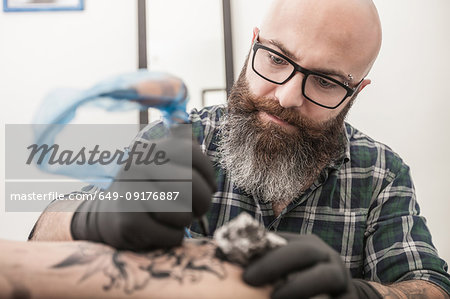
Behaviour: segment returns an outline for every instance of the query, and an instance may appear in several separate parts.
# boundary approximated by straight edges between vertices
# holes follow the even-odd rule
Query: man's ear
[[[364,79],[361,84],[359,88],[359,89],[358,93],[362,91],[367,85],[371,84],[371,80],[369,79]]]
[[[258,27],[254,27],[253,29],[253,33],[252,44],[253,44],[255,39],[259,32],[259,28]]]

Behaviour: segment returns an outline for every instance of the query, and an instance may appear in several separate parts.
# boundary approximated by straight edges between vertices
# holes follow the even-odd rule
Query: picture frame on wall
[[[71,11],[84,10],[84,0],[3,0],[3,12],[22,12],[43,11]]]

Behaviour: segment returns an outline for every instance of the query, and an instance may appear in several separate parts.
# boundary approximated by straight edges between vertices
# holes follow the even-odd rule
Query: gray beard
[[[312,158],[314,150],[308,145],[298,148],[293,144],[285,144],[280,133],[273,128],[268,129],[274,138],[263,141],[261,132],[255,132],[250,118],[240,115],[234,115],[228,114],[221,125],[220,130],[220,141],[218,147],[221,165],[228,173],[236,186],[264,202],[279,203],[287,203],[300,196],[318,174],[320,168]],[[277,143],[280,150],[276,154],[266,155],[260,152],[263,142],[272,143]]]
[[[219,142],[218,146],[219,162],[222,168],[225,169],[231,180],[236,186],[247,193],[264,202],[270,202],[274,204],[286,204],[299,197],[314,181],[325,166],[342,157],[345,150],[343,133],[344,125],[344,120],[354,99],[352,99],[336,118],[322,125],[320,130],[313,127],[309,120],[295,119],[297,114],[280,107],[273,106],[274,100],[256,99],[249,93],[243,70],[228,99],[228,110],[219,128]],[[277,124],[261,122],[257,114],[261,110],[291,119],[293,124],[298,128],[297,133],[288,132]]]

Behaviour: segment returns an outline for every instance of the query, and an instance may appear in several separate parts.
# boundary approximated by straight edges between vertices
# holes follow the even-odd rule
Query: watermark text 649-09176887
[[[142,212],[183,212],[192,210],[192,125],[180,125],[172,129],[165,128],[156,136],[135,136],[142,128],[135,125],[56,125],[6,125],[5,180],[5,208],[6,212],[43,211],[51,201],[84,201],[95,200],[112,203],[105,205],[104,211]],[[184,149],[175,148],[169,141],[176,138],[182,142],[176,143]]]

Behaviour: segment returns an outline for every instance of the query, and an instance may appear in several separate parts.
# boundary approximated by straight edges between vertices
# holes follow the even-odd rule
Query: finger
[[[153,213],[149,213],[151,217],[160,223],[176,228],[182,228],[186,227],[190,225],[193,219],[193,214],[190,212],[155,212]]]
[[[167,224],[177,226],[182,223],[185,226],[190,224],[192,220],[192,217],[199,217],[206,213],[209,209],[213,192],[211,188],[200,174],[195,170],[191,172],[192,182],[187,183],[167,182],[153,182],[151,188],[153,192],[165,192],[178,191],[179,193],[177,200],[172,202],[173,207],[177,206],[180,209],[177,211],[189,211],[193,213],[190,220],[186,214],[179,219],[175,218],[172,224],[171,214],[156,216],[161,218],[157,218]],[[154,204],[151,200],[149,204]],[[187,224],[186,221],[190,221]]]
[[[207,212],[210,206],[211,200],[213,194],[213,190],[210,186],[205,180],[195,169],[192,173],[192,210],[195,217],[200,217]]]
[[[346,278],[346,274],[338,264],[330,263],[320,263],[312,267],[299,272],[294,273],[290,275],[284,284],[283,284],[272,293],[272,298],[276,299],[281,298],[285,299],[288,298],[310,298],[310,297],[322,294],[333,295],[333,296],[338,295],[346,291],[347,283]]]
[[[168,248],[180,245],[184,235],[184,229],[176,229],[160,223],[150,217],[148,213],[138,212],[132,213],[105,213],[105,217],[100,218],[99,225],[100,235],[105,243],[119,249],[132,250],[136,251],[149,250],[159,248]],[[106,219],[106,217],[111,219]]]
[[[180,139],[185,139],[192,140],[192,125],[188,124],[189,125],[183,124],[179,124],[181,125],[176,125],[171,127],[170,129],[170,133],[173,138]]]
[[[273,250],[251,264],[245,271],[243,277],[244,281],[253,286],[258,286],[274,282],[292,272],[300,270],[309,267],[318,263],[329,259],[329,255],[327,251],[322,250],[316,246],[313,242],[299,242],[292,242],[287,245]]]
[[[304,235],[299,235],[298,233],[282,232],[277,232],[277,236],[278,235],[285,239],[289,242],[293,241],[297,241],[301,238],[307,237]]]
[[[136,164],[138,163],[131,164],[127,170],[127,164],[122,168],[117,175],[114,181],[115,183],[124,182],[137,182],[141,181],[143,182],[147,181],[151,183],[152,181],[159,180],[191,179],[192,167],[175,163],[167,157],[167,162],[161,163],[144,163]],[[147,185],[143,185],[146,187],[152,187]]]
[[[203,154],[198,144],[197,144],[191,139],[172,139],[174,138],[162,141],[158,144],[158,148],[165,153],[167,158],[170,159],[170,163],[171,163],[188,167],[192,167],[193,170],[197,170],[203,177],[214,192],[216,192],[217,188],[214,171],[211,162],[207,156]],[[187,156],[191,154],[191,157]]]
[[[165,158],[169,159],[171,163],[178,164],[186,167],[190,167],[192,163],[192,145],[193,141],[189,139],[177,138],[167,138],[157,141],[157,145],[156,150],[160,151],[160,152],[165,154]]]

